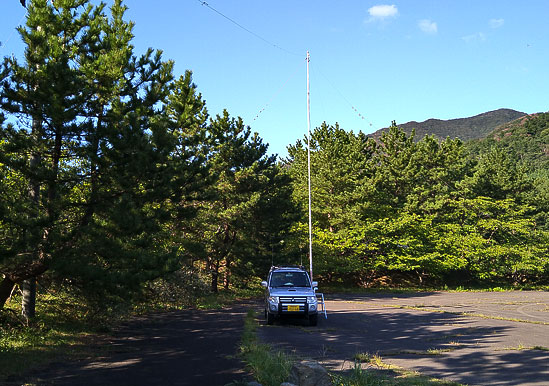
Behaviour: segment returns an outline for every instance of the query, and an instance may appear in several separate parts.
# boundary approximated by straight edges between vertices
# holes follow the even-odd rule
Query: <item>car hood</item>
[[[315,296],[315,293],[313,289],[308,287],[286,287],[288,288],[281,287],[276,288],[270,288],[270,295],[273,296]]]

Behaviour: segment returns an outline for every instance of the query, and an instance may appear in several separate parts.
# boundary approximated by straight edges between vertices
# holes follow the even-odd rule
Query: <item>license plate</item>
[[[297,311],[297,313],[300,309],[299,305],[288,305],[288,311],[292,312],[293,311]]]

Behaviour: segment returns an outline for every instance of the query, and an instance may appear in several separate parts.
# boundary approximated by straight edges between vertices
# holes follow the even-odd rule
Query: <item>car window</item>
[[[271,287],[282,287],[286,286],[297,287],[309,287],[309,281],[306,273],[302,272],[273,272],[271,276]]]

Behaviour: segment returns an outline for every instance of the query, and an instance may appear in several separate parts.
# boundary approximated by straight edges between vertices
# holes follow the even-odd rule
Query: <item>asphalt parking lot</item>
[[[511,292],[466,292],[456,293],[438,292],[407,294],[327,295],[328,318],[320,317],[318,327],[309,327],[295,320],[276,322],[274,326],[260,325],[259,334],[262,340],[299,356],[317,359],[331,370],[337,371],[354,366],[354,355],[361,353],[378,354],[387,363],[435,377],[455,381],[469,385],[549,385],[549,292],[527,291]]]

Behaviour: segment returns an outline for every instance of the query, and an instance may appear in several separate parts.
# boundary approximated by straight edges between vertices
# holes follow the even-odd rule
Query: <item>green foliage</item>
[[[461,140],[437,141],[433,136],[427,136],[417,142],[394,125],[383,133],[378,144],[365,140],[361,132],[357,135],[324,124],[312,133],[311,154],[315,272],[328,282],[339,281],[371,284],[373,277],[397,272],[415,275],[419,283],[441,281],[458,274],[466,280],[502,280],[517,285],[546,277],[548,267],[546,260],[548,234],[545,230],[545,183],[539,170],[537,179],[532,180],[524,164],[518,163],[512,154],[500,147],[492,147],[471,159]],[[290,156],[286,164],[294,181],[294,198],[302,207],[306,207],[306,150],[299,140],[295,146],[288,147]],[[306,219],[303,213],[301,225],[294,228],[298,247],[306,242]],[[532,134],[543,132],[532,120],[528,120]],[[536,191],[541,193],[538,202],[534,198]]]
[[[337,125],[329,126],[325,123],[311,133],[311,162],[312,214],[315,223],[314,227],[315,241],[313,254],[318,265],[315,271],[324,273],[330,280],[352,274],[361,269],[364,263],[355,259],[356,247],[351,230],[359,225],[370,207],[370,201],[363,199],[372,193],[368,182],[374,168],[371,158],[376,148],[376,144],[361,133],[357,135],[345,131]],[[288,243],[303,255],[308,241],[306,213],[308,196],[307,173],[307,149],[304,140],[288,148],[289,157],[285,161],[285,166],[293,181],[293,197],[301,209],[301,221],[293,229],[292,238]],[[293,262],[298,264],[301,259]]]
[[[404,370],[397,367],[384,364],[379,360],[370,359],[371,363],[376,366],[384,368],[384,370],[364,369],[360,362],[356,362],[353,368],[344,375],[336,374],[332,374],[332,381],[335,386],[375,386],[379,385],[400,386],[432,386],[436,385],[461,386],[461,384],[454,382],[442,380],[422,375],[420,373]]]
[[[2,244],[0,266],[5,282],[15,283],[48,272],[61,280],[68,280],[92,294],[121,296],[139,289],[141,283],[177,268],[177,260],[171,251],[148,247],[156,244],[155,236],[159,230],[163,203],[171,192],[162,188],[166,179],[170,179],[166,166],[174,144],[160,143],[167,135],[166,129],[151,117],[162,113],[158,106],[169,93],[172,63],[162,61],[160,54],[150,51],[138,58],[133,55],[131,25],[123,20],[125,9],[120,0],[112,4],[110,18],[104,13],[104,5],[94,7],[86,1],[71,0],[55,6],[45,1],[31,2],[26,26],[19,31],[27,47],[24,64],[19,64],[15,58],[6,58],[2,72],[5,80],[0,91],[1,107],[19,119],[17,125],[2,127],[3,151],[0,161],[15,181],[7,186],[13,191],[2,219],[2,238],[9,241]],[[1,301],[3,305],[7,293],[3,292]]]
[[[313,206],[313,218],[323,228],[336,232],[352,224],[356,219],[360,218],[365,204],[362,199],[363,191],[367,187],[364,183],[371,172],[371,168],[369,156],[373,151],[375,143],[362,134],[356,135],[346,132],[338,126],[329,126],[325,122],[311,133],[311,184],[316,205]],[[294,197],[306,209],[305,203],[308,197],[307,178],[307,149],[302,142],[298,141],[295,146],[288,146],[289,159],[285,161],[290,167],[290,174],[294,181]]]
[[[547,175],[549,168],[548,148],[549,138],[549,113],[539,113],[517,120],[499,128],[485,139],[473,142],[468,145],[472,154],[476,156],[481,154],[498,151],[509,159],[510,171],[518,170],[520,172],[518,180],[520,199],[532,207],[530,214],[540,229],[549,230],[549,202],[547,198]],[[521,189],[526,185],[529,189]],[[515,194],[511,189],[510,195]],[[507,173],[503,169],[500,173]]]
[[[107,10],[105,4],[96,5],[87,0],[69,0],[53,3],[43,0],[30,2],[26,24],[18,30],[27,49],[22,63],[12,57],[5,59],[0,70],[0,193],[4,199],[0,203],[0,309],[8,298],[13,287],[28,278],[42,277],[63,285],[70,285],[92,304],[115,305],[146,298],[160,304],[176,296],[186,304],[204,292],[202,279],[205,273],[211,276],[211,288],[217,290],[217,278],[222,272],[226,288],[233,273],[240,287],[254,286],[253,274],[266,271],[273,254],[280,251],[295,213],[288,176],[267,153],[267,144],[238,118],[231,118],[227,111],[212,120],[189,71],[174,80],[172,62],[163,60],[160,51],[148,50],[142,55],[135,54],[133,44],[133,23],[124,20],[126,7],[118,0]],[[182,272],[193,272],[181,278]]]
[[[192,259],[203,261],[211,275],[211,290],[217,292],[221,274],[226,289],[230,284],[232,274],[236,274],[241,285],[246,287],[251,276],[259,270],[262,276],[268,269],[275,245],[280,243],[291,224],[293,209],[288,178],[275,163],[276,157],[267,155],[267,147],[258,135],[245,125],[241,119],[231,118],[226,110],[223,114],[213,119],[208,127],[208,140],[211,144],[211,151],[207,163],[212,184],[207,188],[208,196],[198,204],[197,218],[191,223],[193,239],[201,247],[192,254]]]
[[[515,198],[520,199],[522,194],[531,190],[531,188],[524,169],[514,161],[512,159],[509,154],[500,148],[494,147],[479,155],[476,167],[473,175],[464,179],[461,183],[461,187],[466,195],[473,197],[484,196],[499,200],[510,198]]]

